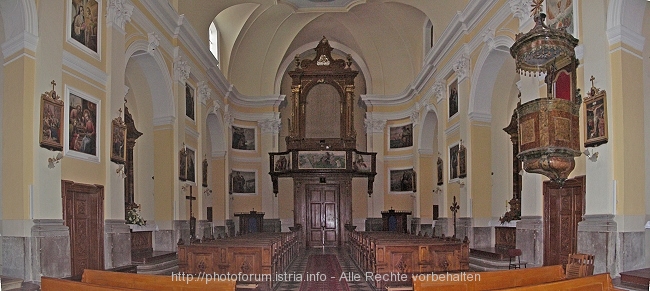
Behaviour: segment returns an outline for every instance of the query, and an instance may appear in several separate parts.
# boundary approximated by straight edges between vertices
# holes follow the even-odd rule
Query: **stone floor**
[[[336,248],[333,247],[329,248],[315,248],[309,249],[294,261],[289,267],[287,271],[288,274],[295,274],[304,272],[310,254],[333,254],[337,255],[342,271],[347,274],[350,272],[358,274],[363,278],[363,274],[351,259],[347,251],[341,248]],[[348,282],[349,291],[373,291],[373,288],[363,280],[355,280],[357,281]],[[296,291],[300,289],[300,282],[292,281],[280,282],[274,290],[277,291]]]

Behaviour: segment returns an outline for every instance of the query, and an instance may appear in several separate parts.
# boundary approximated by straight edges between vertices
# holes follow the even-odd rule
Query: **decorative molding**
[[[364,121],[364,126],[368,134],[375,133],[383,133],[386,127],[386,120],[382,120],[370,118],[365,118]]]
[[[210,99],[212,91],[209,87],[207,83],[204,81],[202,81],[197,84],[197,90],[199,99],[202,104],[205,105],[207,104],[207,100]]]
[[[101,70],[80,58],[70,52],[63,50],[63,61],[62,63],[64,67],[68,67],[80,73],[81,75],[86,77],[100,84],[105,85],[107,84],[108,76],[105,72]]]
[[[457,76],[458,80],[459,83],[463,81],[464,79],[468,77],[469,69],[469,58],[466,53],[462,53],[464,54],[461,54],[457,61],[454,63],[453,68]]]
[[[490,51],[495,49],[496,45],[495,40],[495,32],[494,28],[489,28],[483,35],[483,40],[486,44],[488,47],[488,48]]]
[[[645,39],[644,35],[639,34],[624,26],[619,25],[614,27],[607,29],[606,33],[609,45],[611,46],[615,44],[620,42],[624,44],[628,45],[633,48],[639,52],[642,52],[644,47]],[[638,56],[638,52],[634,54]],[[642,58],[641,56],[638,57]]]
[[[175,117],[173,116],[165,116],[163,117],[154,118],[153,120],[153,123],[154,127],[167,125],[171,125],[174,123],[175,119]]]
[[[191,137],[192,137],[198,140],[200,135],[199,132],[190,126],[188,125],[186,125],[185,128],[185,133]]]
[[[468,115],[469,120],[472,121],[482,123],[490,124],[491,122],[491,116],[493,116],[489,113],[486,113],[474,111],[475,112],[470,112]]]
[[[230,128],[231,126],[234,122],[234,118],[231,113],[229,104],[226,104],[224,108],[223,121],[225,128]]]
[[[6,57],[12,56],[17,53],[24,49],[34,52],[36,52],[39,40],[38,36],[32,34],[28,32],[24,32],[18,35],[17,35],[3,43],[0,47],[2,51],[3,56]],[[23,55],[27,55],[24,52]]]
[[[416,106],[411,112],[410,117],[409,117],[411,122],[413,125],[414,128],[419,122],[420,113],[419,112],[419,107],[421,106]]]
[[[183,60],[181,56],[178,56],[175,61],[174,64],[174,71],[175,79],[180,82],[184,84],[189,78],[190,74],[190,67],[187,62]]]
[[[212,151],[211,153],[211,157],[214,158],[224,158],[226,156],[227,152],[228,151]]]
[[[174,30],[174,38],[176,38],[178,37],[184,22],[184,18],[185,18],[184,14],[180,14],[182,15],[178,15],[176,23],[176,26]]]
[[[274,118],[266,119],[258,121],[258,125],[260,126],[262,134],[263,133],[279,134],[281,127],[281,120],[278,116]]]
[[[391,156],[385,155],[384,157],[384,161],[404,161],[404,160],[408,161],[412,161],[414,156],[413,156],[412,152],[411,154],[403,155],[389,155]]]
[[[520,25],[525,22],[529,21],[531,18],[529,9],[530,9],[531,0],[509,0],[510,9],[514,17],[518,18],[519,20]]]
[[[127,3],[127,0],[109,0],[108,4],[106,17],[108,26],[112,26],[119,29],[124,35],[125,31],[125,23],[131,20],[131,16],[133,12],[134,6]]]
[[[436,102],[438,103],[444,100],[446,96],[446,87],[444,82],[437,79],[433,85],[434,95],[436,98]]]
[[[231,155],[230,158],[232,162],[245,163],[249,163],[254,164],[263,162],[261,157],[242,157]],[[244,171],[249,171],[247,170],[246,170]]]
[[[271,106],[275,109],[277,109],[282,101],[284,101],[286,95],[280,95],[256,96],[252,97],[250,96],[246,96],[238,92],[234,85],[230,85],[227,90],[224,94],[224,99],[229,101],[235,104],[240,105],[244,107],[264,107]]]
[[[151,32],[149,33],[148,34],[148,46],[147,51],[149,54],[153,54],[154,50],[159,47],[160,43],[160,37],[155,32]]]
[[[460,122],[457,122],[447,128],[445,131],[445,135],[449,136],[450,135],[459,131],[460,127]]]
[[[431,149],[418,149],[418,153],[420,156],[427,157],[433,157],[434,155],[434,151]]]

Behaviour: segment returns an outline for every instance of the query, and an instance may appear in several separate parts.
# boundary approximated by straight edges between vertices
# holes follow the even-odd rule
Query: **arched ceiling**
[[[373,86],[367,90],[375,94],[396,94],[402,92],[416,77],[421,69],[424,56],[423,27],[430,18],[434,25],[434,35],[441,35],[450,20],[467,5],[468,1],[396,0],[248,0],[193,0],[192,5],[179,5],[178,9],[206,41],[208,28],[213,19],[221,34],[221,69],[228,80],[237,87],[238,91],[249,96],[271,95],[276,91],[276,77],[286,72],[279,72],[282,62],[294,57],[291,53],[305,44],[320,40],[324,36],[334,43],[338,43],[350,50],[343,52],[359,56],[366,65],[369,73],[366,77]]]

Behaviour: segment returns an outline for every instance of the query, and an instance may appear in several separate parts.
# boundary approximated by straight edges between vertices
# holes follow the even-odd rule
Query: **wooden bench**
[[[85,283],[77,281],[56,278],[46,277],[41,277],[41,290],[46,291],[56,291],[60,290],[71,291],[96,291],[119,290],[139,290],[137,289],[133,289],[116,287],[104,286],[93,284]]]
[[[452,290],[480,291],[483,290],[490,290],[540,284],[558,281],[565,279],[565,272],[561,265],[543,267],[485,272],[476,272],[456,273],[465,280],[441,280],[443,278],[434,278],[432,274],[428,274],[414,275],[413,282],[414,291]],[[447,275],[450,279],[453,279],[453,273],[445,274],[445,273],[434,275],[443,276]]]
[[[194,276],[190,278],[186,277],[178,277],[174,275],[169,276],[138,274],[92,270],[86,269],[83,273],[81,282],[96,285],[110,287],[127,288],[131,288],[139,290],[168,290],[172,291],[191,290],[230,290],[234,291],[236,286],[236,281],[232,280],[208,280]]]
[[[593,291],[600,290],[615,291],[613,290],[624,291],[621,289],[615,288],[612,283],[611,276],[607,273],[577,278],[563,280],[554,282],[535,285],[518,287],[507,289],[500,289],[498,290],[525,291],[544,291],[548,290],[561,291],[569,291],[586,290]]]

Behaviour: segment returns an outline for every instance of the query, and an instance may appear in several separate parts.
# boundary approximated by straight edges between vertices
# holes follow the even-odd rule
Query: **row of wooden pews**
[[[378,289],[383,289],[385,286],[411,284],[412,275],[423,273],[440,272],[456,272],[469,270],[469,244],[467,238],[463,241],[452,239],[434,238],[410,234],[394,232],[365,232],[351,231],[349,237],[350,255],[364,273],[366,277]]]
[[[77,281],[46,277],[41,277],[41,290],[47,291],[54,290],[77,291],[96,291],[119,290],[183,291],[206,290],[214,290],[235,291],[236,287],[236,281],[232,280],[222,280],[204,277],[200,278],[177,274],[170,276],[138,274],[85,269],[83,273],[81,281]]]
[[[269,289],[273,288],[277,282],[283,278],[284,272],[292,261],[298,256],[304,247],[301,235],[302,231],[272,233],[253,233],[187,245],[178,245],[179,272],[192,275],[197,276],[204,276],[236,278],[240,283],[266,284]]]
[[[500,271],[482,272],[473,272],[432,274],[422,274],[413,277],[413,291],[443,291],[447,290],[451,291],[462,290],[468,291],[501,290],[537,291],[552,290],[620,290],[613,287],[610,274],[602,274],[569,279],[565,279],[565,269],[560,265],[555,265],[535,268],[517,269]]]

